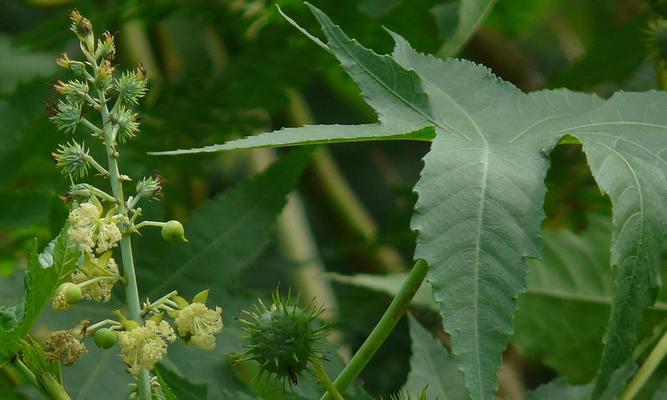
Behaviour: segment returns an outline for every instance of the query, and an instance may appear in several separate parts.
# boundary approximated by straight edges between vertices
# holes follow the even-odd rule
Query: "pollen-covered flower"
[[[71,366],[81,357],[87,353],[87,349],[83,343],[73,335],[71,331],[67,330],[53,332],[47,342],[47,346],[52,350],[47,353],[47,359],[52,362],[61,361],[67,366]]]
[[[115,247],[122,237],[122,234],[116,223],[117,218],[113,215],[115,209],[111,209],[106,216],[102,216],[103,208],[96,200],[95,203],[88,202],[80,205],[69,213],[69,219],[70,227],[67,234],[74,240],[78,242],[82,250],[91,253],[95,250],[99,253],[103,253]]]
[[[81,286],[83,298],[98,302],[108,302],[111,296],[111,292],[116,282],[120,279],[118,267],[115,261],[112,257],[112,252],[108,251],[97,258],[89,253],[84,253],[84,263],[82,267],[71,275],[70,279],[75,283]]]
[[[133,375],[137,375],[142,368],[150,370],[167,354],[167,344],[165,340],[173,342],[176,337],[170,325],[165,321],[156,322],[152,320],[147,320],[145,326],[137,327],[128,331],[122,331],[118,333],[118,342],[120,346],[122,360],[129,366],[129,370]]]
[[[213,309],[209,309],[203,303],[195,302],[179,311],[175,321],[179,336],[184,339],[187,343],[192,343],[205,350],[213,350],[216,344],[215,336],[223,330],[222,311],[220,307]]]

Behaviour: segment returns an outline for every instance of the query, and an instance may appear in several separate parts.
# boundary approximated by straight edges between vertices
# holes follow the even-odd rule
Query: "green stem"
[[[31,384],[41,393],[47,397],[47,394],[42,386],[38,381],[36,377],[32,371],[17,357],[12,363],[21,373],[25,378]]]
[[[92,156],[88,155],[87,154],[84,158],[87,162],[95,168],[101,174],[106,177],[110,176],[109,175],[109,172],[95,160]]]
[[[133,227],[137,230],[145,226],[159,227],[163,227],[166,223],[165,222],[153,221],[145,220],[137,224]]]
[[[88,285],[102,281],[106,280],[110,280],[119,281],[121,277],[113,275],[109,275],[107,276],[101,276],[93,278],[87,281],[81,283],[76,285],[80,288],[82,288]]]
[[[85,331],[89,333],[94,332],[98,329],[108,325],[112,326],[121,326],[120,322],[114,320],[108,319],[104,319],[106,320],[101,321],[90,326]]]
[[[328,394],[336,400],[344,400],[332,382],[322,364],[321,359],[317,359],[315,364],[317,371],[318,378],[321,384],[326,390]]]
[[[92,123],[88,120],[86,118],[82,117],[80,120],[80,123],[84,125],[86,127],[91,130],[93,134],[99,134],[101,130],[101,129]]]
[[[125,214],[127,211],[117,159],[118,155],[114,147],[114,129],[109,117],[109,114],[104,93],[99,91],[99,100],[101,107],[101,112],[104,129],[104,141],[107,155],[110,180],[113,196],[118,200],[119,212]],[[126,300],[131,319],[141,323],[141,308],[133,259],[131,239],[130,235],[124,234],[120,242],[123,273],[127,283],[125,288],[126,294]],[[141,400],[151,400],[151,392],[148,371],[143,368],[137,378],[139,398]]]
[[[629,400],[633,399],[642,387],[660,364],[667,354],[667,332],[665,332],[657,344],[646,359],[638,371],[633,377],[627,387],[620,400]]]
[[[428,265],[425,261],[420,259],[414,265],[408,276],[395,297],[371,333],[350,361],[336,379],[334,384],[338,391],[344,393],[346,390],[363,370],[371,359],[387,338],[403,315],[410,304],[412,299],[424,280],[428,269]],[[327,393],[319,400],[332,400],[331,396]]]

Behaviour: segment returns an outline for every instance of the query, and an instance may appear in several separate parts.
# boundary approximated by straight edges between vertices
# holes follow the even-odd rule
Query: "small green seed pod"
[[[179,221],[174,220],[170,220],[165,223],[162,228],[161,234],[164,240],[169,241],[178,241],[187,242],[187,239],[185,238],[184,229],[182,225]]]
[[[118,339],[117,334],[114,330],[106,328],[101,328],[95,332],[94,341],[97,347],[101,349],[108,349],[112,347],[116,344]]]
[[[81,301],[83,297],[82,289],[77,285],[73,283],[67,282],[60,285],[58,289],[58,293],[62,295],[65,301],[69,304],[75,304]]]

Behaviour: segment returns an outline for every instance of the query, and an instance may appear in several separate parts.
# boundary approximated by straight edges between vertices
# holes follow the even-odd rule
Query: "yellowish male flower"
[[[81,284],[96,278],[102,278],[94,282],[82,285],[82,290],[83,298],[99,302],[109,302],[113,287],[118,280],[113,278],[119,278],[119,270],[115,260],[111,257],[113,252],[109,251],[97,258],[88,253],[84,254],[84,264],[78,271],[73,273],[70,278],[73,283]]]
[[[203,304],[195,301],[179,311],[175,321],[179,336],[183,338],[188,343],[192,343],[205,350],[210,350],[214,349],[216,342],[215,336],[223,330],[223,323],[221,318],[222,312],[221,308],[209,309]]]
[[[94,203],[90,202],[81,204],[70,212],[69,217],[70,228],[68,230],[68,235],[74,240],[78,242],[82,250],[92,254],[94,249],[99,253],[103,253],[115,247],[122,237],[122,234],[116,223],[117,218],[113,215],[113,209],[104,216],[102,207],[97,201]]]
[[[122,359],[128,365],[130,373],[137,376],[142,368],[150,370],[167,354],[167,345],[166,341],[173,342],[176,338],[173,330],[169,324],[165,321],[156,322],[152,320],[147,320],[145,326],[137,327],[128,331],[121,331],[118,335],[118,342],[120,346]]]

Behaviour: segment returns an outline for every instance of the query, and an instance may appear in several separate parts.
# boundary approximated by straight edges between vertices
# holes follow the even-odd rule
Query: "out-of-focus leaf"
[[[463,380],[463,376],[456,361],[448,352],[441,343],[432,337],[413,317],[409,316],[410,335],[412,342],[412,356],[410,360],[410,371],[406,384],[401,391],[413,394],[418,394],[427,386],[427,399],[432,400],[467,400],[467,392]]]
[[[393,295],[397,294],[407,275],[403,273],[398,273],[382,275],[363,274],[345,275],[332,273],[327,275],[328,278],[335,282],[353,285],[363,287],[380,292],[389,293]],[[434,307],[434,303],[430,284],[424,283],[418,290],[411,302],[414,304],[430,307]]]
[[[593,384],[581,385],[571,385],[563,378],[559,378],[549,383],[541,386],[527,395],[525,400],[589,400],[593,389]],[[605,388],[600,397],[601,400],[616,400],[622,393],[627,383],[637,369],[636,365],[632,364],[627,364],[613,373],[609,385]]]
[[[35,53],[25,51],[12,47],[11,39],[6,35],[0,33],[0,94],[6,94],[12,92],[18,83],[27,81],[39,76],[44,77],[53,73],[56,68],[55,59],[56,53]]]
[[[49,209],[43,205],[49,202],[50,196],[43,192],[28,192],[12,190],[0,190],[0,208],[4,211],[0,215],[0,228],[10,228],[21,227],[45,221],[47,218]]]
[[[294,187],[311,153],[311,149],[305,148],[294,152],[285,157],[263,173],[242,183],[211,200],[193,214],[186,225],[186,236],[190,242],[185,244],[169,245],[169,255],[165,257],[165,253],[143,254],[145,261],[156,267],[140,279],[141,284],[150,289],[147,295],[151,297],[158,297],[178,286],[183,277],[200,282],[206,286],[206,282],[235,282],[239,272],[257,257],[269,242],[276,218],[286,203],[286,196]],[[201,287],[189,295],[193,295],[207,287]]]
[[[432,9],[432,13],[436,19],[436,24],[441,30],[441,36],[445,41],[445,43],[440,51],[440,55],[444,57],[451,57],[457,55],[491,10],[496,0],[456,0],[456,1],[437,6]],[[451,30],[451,23],[456,21],[455,28]],[[456,11],[455,17],[453,12]]]
[[[611,27],[600,32],[595,36],[586,53],[582,58],[550,81],[550,87],[566,87],[572,89],[585,89],[604,82],[619,83],[629,78],[633,72],[637,70],[646,57],[645,46],[637,44],[643,43],[646,35],[647,19],[644,15],[617,27]],[[619,54],[624,54],[620,58]]]
[[[156,374],[168,400],[199,400],[206,399],[208,390],[207,386],[202,384],[196,384],[191,382],[185,378],[160,365],[156,369]]]

